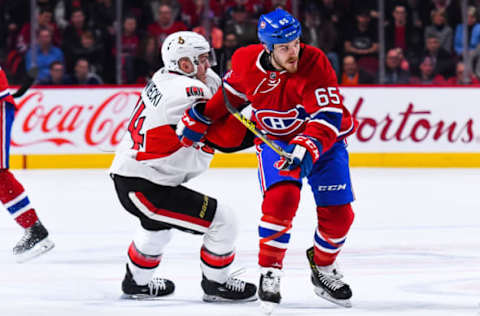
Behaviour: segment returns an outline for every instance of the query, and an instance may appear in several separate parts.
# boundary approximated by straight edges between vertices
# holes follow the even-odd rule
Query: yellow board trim
[[[424,168],[480,168],[480,153],[350,153],[350,165],[353,167],[401,167]],[[10,160],[10,167],[13,169],[46,169],[79,168],[108,168],[113,160],[113,154],[73,154],[47,155],[34,154],[30,155],[11,155]],[[238,153],[232,154],[216,153],[210,167],[217,168],[257,168],[257,159],[255,153]]]
[[[402,167],[425,168],[476,168],[480,167],[480,153],[350,153],[350,166],[355,167]]]

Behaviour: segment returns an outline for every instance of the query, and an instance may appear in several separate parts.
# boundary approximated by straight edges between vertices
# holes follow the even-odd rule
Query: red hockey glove
[[[206,132],[208,127],[211,123],[210,120],[195,110],[195,106],[186,111],[178,124],[177,123],[176,133],[180,139],[181,144],[186,147],[190,147],[195,143],[200,141],[203,137]]]
[[[292,162],[290,163],[286,158],[282,157],[275,163],[275,167],[280,170],[280,174],[284,176],[289,176],[297,178],[302,178],[309,175],[315,163],[319,158],[322,151],[322,145],[318,141],[306,136],[298,135],[292,139],[285,149],[285,151],[292,154]]]

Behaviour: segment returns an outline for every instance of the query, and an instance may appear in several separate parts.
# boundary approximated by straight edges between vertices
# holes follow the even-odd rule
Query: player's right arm
[[[183,125],[181,131],[177,131],[183,145],[187,147],[201,140],[207,131],[212,122],[220,121],[224,121],[226,117],[230,114],[225,106],[223,93],[222,89],[218,89],[212,98],[207,102],[197,102],[191,109],[187,110],[181,120]],[[244,59],[244,49],[239,49],[234,54],[232,58],[232,69],[224,76],[223,81],[227,95],[233,106],[239,108],[248,101],[244,92],[244,77],[242,63]]]
[[[11,103],[15,108],[16,106],[14,100],[12,96],[9,91],[9,87],[7,78],[5,73],[1,67],[0,68],[0,101],[5,101]]]

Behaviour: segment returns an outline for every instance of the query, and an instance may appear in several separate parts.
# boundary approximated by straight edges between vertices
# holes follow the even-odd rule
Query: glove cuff
[[[203,123],[207,125],[209,125],[211,124],[211,120],[205,116],[200,113],[196,108],[197,103],[188,110],[188,115],[195,120]]]
[[[309,137],[301,135],[299,135],[295,137],[290,141],[290,144],[296,144],[301,146],[305,148],[308,152],[312,158],[313,163],[315,163],[319,158],[322,151],[322,147],[320,143],[317,141]]]

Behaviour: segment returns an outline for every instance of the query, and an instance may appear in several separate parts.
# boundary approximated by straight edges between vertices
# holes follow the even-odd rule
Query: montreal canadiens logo
[[[285,112],[281,112],[269,110],[259,110],[255,112],[256,119],[260,123],[261,127],[269,133],[273,135],[281,136],[290,134],[301,127],[305,121],[302,117],[301,113],[295,108]]]

